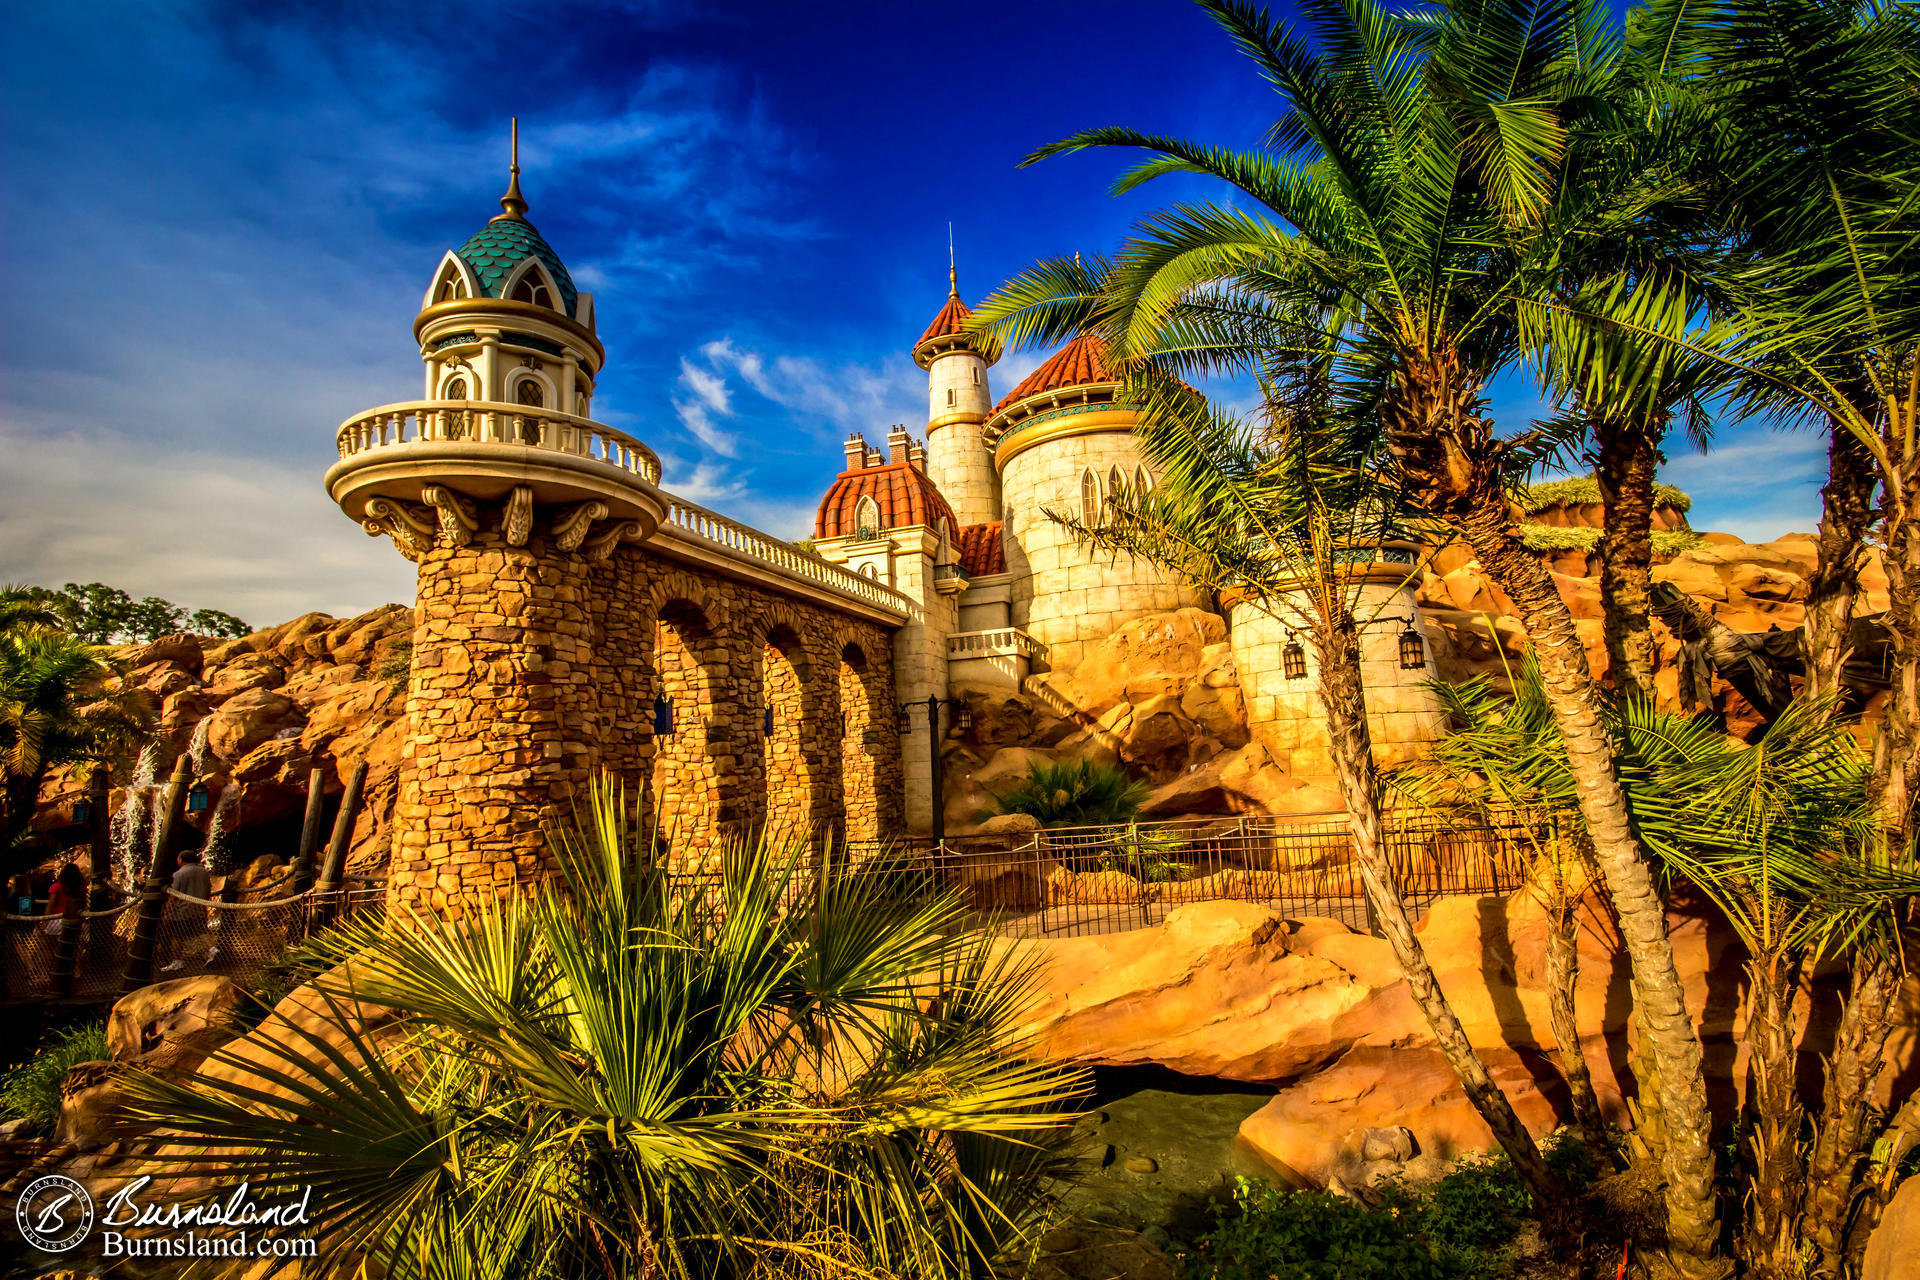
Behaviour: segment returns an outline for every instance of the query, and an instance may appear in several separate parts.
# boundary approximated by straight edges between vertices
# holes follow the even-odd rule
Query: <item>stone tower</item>
[[[914,359],[929,377],[929,416],[926,429],[927,473],[950,504],[959,526],[982,524],[1000,519],[1000,483],[982,432],[992,407],[987,370],[994,360],[980,342],[964,331],[971,313],[959,297],[955,269],[949,266],[950,291],[946,302],[913,348]]]
[[[1134,433],[1141,411],[1118,399],[1121,376],[1107,365],[1100,340],[1087,334],[1070,342],[995,406],[984,428],[1000,481],[1006,568],[1013,575],[1012,622],[1046,648],[1049,667],[1070,670],[1092,648],[1126,623],[1144,615],[1209,604],[1207,594],[1143,560],[1099,551],[1047,515],[1048,510],[1095,520],[1109,494],[1119,487],[1148,487],[1154,482]]]
[[[650,538],[666,513],[656,457],[639,441],[584,417],[605,352],[595,334],[590,296],[577,292],[562,262],[530,222],[520,189],[517,150],[502,212],[440,263],[413,328],[426,369],[427,400],[366,411],[343,424],[325,482],[332,498],[371,535],[386,535],[418,568],[418,613],[408,697],[408,757],[395,810],[391,893],[395,901],[457,912],[463,900],[541,876],[546,868],[540,814],[549,803],[569,797],[603,764],[637,776],[636,736],[618,721],[638,714],[608,703],[601,671],[609,647],[600,578],[619,543]]]

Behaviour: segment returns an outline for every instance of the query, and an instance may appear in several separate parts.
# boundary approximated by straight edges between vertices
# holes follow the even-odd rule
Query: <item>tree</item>
[[[835,858],[816,881],[808,853],[766,845],[729,848],[716,878],[671,877],[618,788],[598,780],[583,815],[549,835],[564,880],[451,921],[415,918],[347,924],[317,943],[317,960],[340,966],[316,984],[336,1006],[340,1040],[271,1020],[273,1075],[138,1076],[136,1114],[165,1126],[185,1162],[207,1161],[266,1188],[311,1186],[329,1270],[367,1257],[390,1277],[668,1278],[798,1275],[984,1280],[993,1264],[1023,1261],[1045,1221],[1079,1074],[1023,1057],[1015,1030],[1029,994],[1029,963],[974,924],[958,898],[920,894],[918,877],[873,862],[852,870]],[[404,1038],[371,1039],[351,1025],[355,1001],[394,1011]]]
[[[58,609],[55,594],[41,588],[22,585],[8,585],[0,588],[0,633],[29,628],[58,629],[64,620]]]
[[[60,589],[57,606],[65,621],[66,628],[81,639],[93,644],[108,644],[125,632],[134,603],[126,592],[99,582],[80,584],[69,582]]]
[[[185,618],[184,610],[159,597],[149,596],[132,605],[128,610],[123,625],[124,631],[135,638],[149,642],[181,631]]]
[[[1570,614],[1546,570],[1513,529],[1507,484],[1554,443],[1534,433],[1501,439],[1487,411],[1486,383],[1523,352],[1520,304],[1564,285],[1564,252],[1597,221],[1632,222],[1635,182],[1594,177],[1611,164],[1637,173],[1641,152],[1622,128],[1612,78],[1618,60],[1603,6],[1583,0],[1517,5],[1491,0],[1457,0],[1407,20],[1372,0],[1307,0],[1293,28],[1240,0],[1207,0],[1206,6],[1283,98],[1266,150],[1238,152],[1124,128],[1093,129],[1040,149],[1028,162],[1099,146],[1144,149],[1150,157],[1116,184],[1122,191],[1171,173],[1202,175],[1230,184],[1243,203],[1182,205],[1148,216],[1120,253],[1104,298],[1028,307],[1017,296],[992,300],[975,316],[981,328],[1010,337],[1062,336],[1062,314],[1091,306],[1119,361],[1176,350],[1183,368],[1256,370],[1259,361],[1282,349],[1335,361],[1348,398],[1370,406],[1402,489],[1425,514],[1455,530],[1513,602],[1539,655],[1547,699],[1569,751],[1586,829],[1626,941],[1668,1124],[1666,1201],[1669,1235],[1686,1275],[1716,1274],[1719,1230],[1701,1049],[1688,1013],[1651,865],[1634,833],[1598,691]],[[1212,333],[1188,333],[1184,327],[1197,307],[1221,319]]]
[[[1259,422],[1219,411],[1179,382],[1143,368],[1126,393],[1147,411],[1137,435],[1161,479],[1144,493],[1121,484],[1095,521],[1049,510],[1046,514],[1102,549],[1144,558],[1198,584],[1235,595],[1307,636],[1314,651],[1319,695],[1364,891],[1426,1020],[1468,1098],[1510,1158],[1544,1218],[1565,1199],[1565,1190],[1476,1050],[1439,984],[1411,921],[1388,854],[1378,769],[1374,759],[1361,679],[1360,629],[1371,619],[1364,591],[1383,543],[1404,535],[1402,496],[1379,480],[1367,433],[1332,422],[1323,364],[1270,368]]]
[[[186,628],[196,634],[230,638],[236,638],[250,634],[254,628],[237,616],[218,610],[199,608],[186,618]]]
[[[5,777],[0,799],[0,848],[9,847],[32,819],[41,785],[49,771],[59,765],[120,755],[146,731],[146,716],[130,691],[108,692],[104,683],[120,669],[110,652],[58,631],[34,628],[0,631],[0,773]]]

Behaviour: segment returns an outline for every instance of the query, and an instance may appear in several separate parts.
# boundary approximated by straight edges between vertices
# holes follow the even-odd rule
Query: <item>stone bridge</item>
[[[875,840],[902,830],[902,778],[894,683],[894,636],[913,614],[905,595],[660,490],[658,460],[640,441],[582,417],[528,406],[478,401],[420,401],[374,409],[346,421],[336,437],[341,460],[326,473],[330,495],[371,534],[388,536],[418,567],[418,611],[408,697],[409,739],[393,827],[391,898],[441,911],[549,874],[542,820],[582,800],[587,779],[604,769],[631,787],[642,823],[657,827],[678,858],[702,858],[721,839],[767,828],[809,840]]]

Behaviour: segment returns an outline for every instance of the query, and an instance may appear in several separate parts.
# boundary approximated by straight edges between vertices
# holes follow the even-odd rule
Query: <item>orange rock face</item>
[[[1157,1064],[1187,1074],[1278,1085],[1275,1100],[1245,1123],[1241,1132],[1282,1175],[1314,1183],[1346,1168],[1367,1128],[1405,1126],[1424,1153],[1491,1149],[1491,1137],[1463,1096],[1385,942],[1329,920],[1288,921],[1259,904],[1215,901],[1176,907],[1158,927],[1119,934],[1026,943],[1044,953],[1045,976],[1027,1023],[1042,1054],[1097,1065]],[[1548,918],[1530,892],[1506,898],[1443,898],[1417,929],[1453,1010],[1525,1122],[1543,1134],[1570,1115],[1554,1055],[1545,982]],[[1745,1081],[1743,976],[1739,950],[1730,930],[1694,912],[1676,912],[1670,920],[1677,961],[1706,1048],[1711,1100],[1730,1119]],[[1616,1123],[1629,1124],[1623,1098],[1635,1091],[1627,1060],[1632,1035],[1627,965],[1603,902],[1589,899],[1581,912],[1576,1013],[1585,1056],[1604,1110]],[[1920,986],[1909,983],[1882,1088],[1886,1092],[1915,1062],[1915,1027],[1920,1024]],[[1803,1053],[1811,1066],[1838,1013],[1838,993],[1824,980],[1802,995],[1815,1013]]]

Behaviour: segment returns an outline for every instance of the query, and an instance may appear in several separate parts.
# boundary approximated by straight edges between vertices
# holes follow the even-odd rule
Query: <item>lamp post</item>
[[[930,694],[926,699],[899,703],[899,729],[903,735],[912,731],[912,713],[915,708],[924,708],[929,738],[930,773],[932,804],[932,835],[936,842],[944,841],[945,829],[944,825],[943,764],[940,748],[942,737],[940,726],[940,712],[944,706],[954,712],[954,727],[965,733],[972,725],[972,716],[967,704],[961,699]]]

